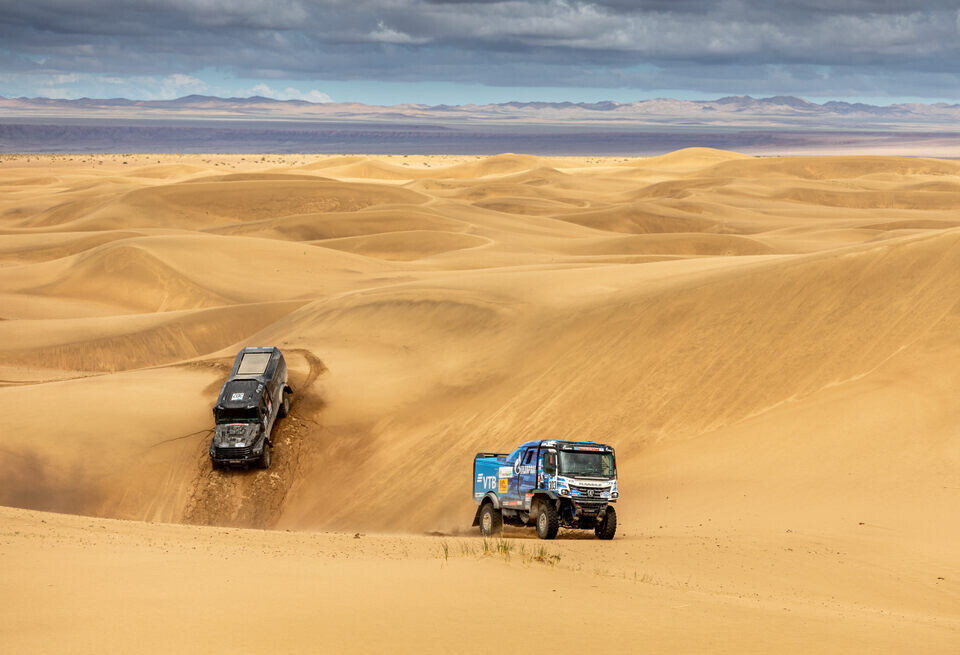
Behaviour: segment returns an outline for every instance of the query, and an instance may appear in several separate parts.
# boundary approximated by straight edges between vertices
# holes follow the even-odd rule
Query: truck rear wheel
[[[617,519],[616,512],[613,506],[608,506],[602,519],[598,521],[595,527],[595,533],[598,538],[604,540],[612,540],[616,532],[617,524]]]
[[[262,453],[258,464],[261,469],[269,469],[271,462],[271,450],[269,441],[265,440]]]
[[[481,512],[479,523],[481,534],[486,537],[502,534],[503,521],[501,512],[494,507],[493,504],[488,502],[484,506]]]
[[[538,537],[541,539],[552,539],[556,537],[559,527],[559,516],[556,508],[554,504],[550,502],[542,502],[538,504],[537,520],[536,524]]]

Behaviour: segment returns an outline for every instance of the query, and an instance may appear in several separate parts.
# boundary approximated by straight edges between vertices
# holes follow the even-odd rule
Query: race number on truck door
[[[539,472],[543,480],[537,484],[539,488],[545,488],[556,489],[556,484],[555,478],[558,474],[557,467],[557,454],[555,450],[549,449],[541,450]],[[554,484],[551,486],[551,481]]]

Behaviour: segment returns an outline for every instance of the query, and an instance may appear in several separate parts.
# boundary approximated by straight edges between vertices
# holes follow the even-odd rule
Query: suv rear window
[[[259,375],[265,372],[272,353],[248,353],[243,355],[240,364],[238,368],[237,375]]]

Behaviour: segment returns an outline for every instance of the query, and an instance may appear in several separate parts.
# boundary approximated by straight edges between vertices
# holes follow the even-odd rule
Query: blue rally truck
[[[614,539],[618,519],[613,505],[619,497],[615,453],[611,446],[591,442],[536,440],[525,443],[509,454],[479,452],[474,459],[474,500],[478,506],[473,524],[486,536],[500,533],[503,525],[536,526],[538,536],[543,539],[554,539],[560,526],[579,529],[593,529],[599,539]]]

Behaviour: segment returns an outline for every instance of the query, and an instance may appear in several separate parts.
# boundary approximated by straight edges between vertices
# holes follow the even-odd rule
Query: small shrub
[[[541,545],[534,550],[534,553],[532,559],[539,562],[548,563],[552,565],[560,561],[561,558],[559,554],[554,554],[548,553],[545,546]]]

